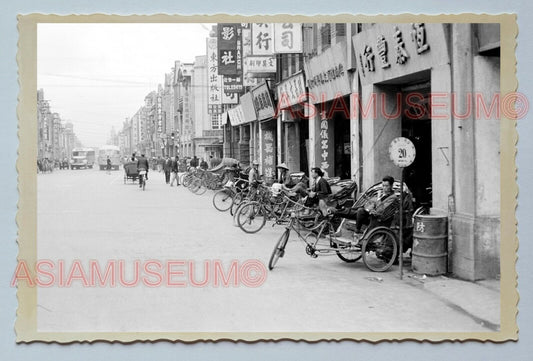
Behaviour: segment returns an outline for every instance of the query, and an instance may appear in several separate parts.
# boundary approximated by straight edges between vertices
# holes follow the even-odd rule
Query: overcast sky
[[[212,24],[38,24],[37,64],[38,88],[43,89],[45,99],[50,101],[51,111],[59,113],[62,119],[70,121],[74,124],[74,131],[85,146],[101,146],[107,141],[112,125],[119,132],[126,117],[131,117],[143,104],[145,96],[152,90],[157,90],[157,84],[164,84],[164,74],[170,72],[175,60],[193,63],[195,56],[206,54],[206,39]]]

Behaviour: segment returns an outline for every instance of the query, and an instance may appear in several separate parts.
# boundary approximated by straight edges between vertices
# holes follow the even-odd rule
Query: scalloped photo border
[[[266,22],[383,23],[500,23],[501,70],[500,77],[500,93],[504,94],[517,91],[516,62],[515,50],[518,30],[515,14],[490,15],[486,14],[425,15],[417,14],[385,15],[351,15],[347,14],[307,16],[281,14],[277,15],[245,16],[221,14],[185,16],[164,14],[144,15],[110,15],[102,14],[80,15],[64,15],[28,14],[18,16],[18,26],[19,36],[17,57],[20,89],[17,108],[19,145],[17,162],[19,199],[16,220],[18,227],[19,260],[24,260],[29,263],[37,261],[37,214],[36,210],[37,184],[35,157],[37,153],[37,130],[35,126],[37,117],[36,91],[37,87],[37,24],[42,23],[216,23]],[[15,325],[16,342],[27,343],[36,341],[64,343],[105,341],[127,343],[153,341],[167,341],[187,343],[200,342],[235,341],[250,342],[287,340],[312,342],[349,340],[370,342],[408,340],[439,342],[446,341],[484,341],[503,342],[518,339],[518,328],[516,320],[518,309],[518,299],[516,264],[518,247],[516,211],[518,188],[516,180],[517,172],[515,160],[518,135],[516,128],[517,120],[502,117],[500,128],[501,229],[500,256],[501,271],[500,286],[500,299],[501,319],[499,331],[478,333],[462,332],[440,332],[436,333],[414,332],[377,332],[373,333],[317,332],[290,333],[188,332],[37,332],[37,289],[21,283],[17,288],[18,306]]]

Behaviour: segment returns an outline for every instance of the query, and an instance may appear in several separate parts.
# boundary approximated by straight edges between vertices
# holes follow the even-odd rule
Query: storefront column
[[[225,123],[224,127],[223,152],[223,157],[231,157],[231,126]]]
[[[452,108],[455,114],[452,114],[454,123],[453,136],[454,196],[455,212],[452,216],[453,253],[451,257],[452,272],[458,277],[470,280],[476,280],[475,263],[475,211],[476,207],[475,170],[476,166],[475,141],[474,137],[475,131],[472,114],[468,114],[467,96],[472,93],[473,73],[471,24],[452,24],[452,46],[453,50],[452,57],[452,81],[453,87],[452,92],[455,98]]]
[[[280,114],[276,119],[277,136],[276,143],[277,154],[276,165],[279,164],[283,162],[282,157],[282,149],[283,143],[282,145],[285,135],[285,130],[282,122],[282,118]],[[276,168],[276,172],[277,174],[277,170]]]

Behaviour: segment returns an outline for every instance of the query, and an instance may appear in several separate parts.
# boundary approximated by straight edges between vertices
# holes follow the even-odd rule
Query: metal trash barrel
[[[413,235],[412,264],[412,271],[418,274],[435,275],[441,275],[447,273],[447,244],[448,240],[447,231],[447,216],[421,215],[414,216]]]

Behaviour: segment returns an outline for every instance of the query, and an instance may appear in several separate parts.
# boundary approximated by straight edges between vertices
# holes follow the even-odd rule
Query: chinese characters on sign
[[[222,106],[222,77],[218,75],[218,66],[217,43],[217,38],[207,38],[207,61],[208,83],[208,114],[220,114]]]
[[[274,55],[273,32],[273,24],[269,23],[252,23],[252,55]]]
[[[274,49],[275,53],[302,53],[302,23],[274,23]]]
[[[303,73],[300,73],[284,81],[277,86],[278,102],[281,109],[291,106],[304,101],[308,98],[305,89],[305,85]]]
[[[429,50],[429,45],[427,44],[426,33],[424,23],[414,23],[412,24],[412,28],[411,35],[412,41],[416,42],[417,46],[417,53],[420,54],[424,52]]]
[[[257,114],[257,120],[263,120],[272,117],[274,114],[274,108],[269,89],[266,83],[265,83],[260,86],[252,90],[252,95],[254,107]]]
[[[338,78],[345,76],[345,72],[343,64],[339,63],[333,67],[325,70],[319,73],[308,79],[308,85],[310,89],[312,89],[329,82],[331,82]]]
[[[218,75],[239,75],[242,71],[242,30],[240,24],[230,24],[222,23],[217,25],[218,65]]]
[[[374,79],[378,73],[377,77],[387,78],[387,74],[392,77],[399,76],[393,73],[401,67],[412,72],[419,68],[423,69],[440,57],[439,52],[445,52],[445,49],[437,49],[435,54],[429,53],[430,46],[428,43],[428,28],[432,30],[433,38],[436,41],[441,38],[442,30],[436,27],[443,25],[436,25],[432,24],[428,26],[423,23],[414,23],[410,24],[405,24],[389,25],[391,24],[378,25],[366,31],[353,36],[353,42],[358,63],[357,68],[361,76]],[[416,53],[419,57],[415,60],[410,61],[411,55]],[[423,57],[419,55],[428,53],[431,55]],[[383,69],[383,73],[379,71],[379,69]]]
[[[249,73],[276,73],[276,60],[275,56],[247,56],[244,60],[245,64],[246,72]]]
[[[351,93],[350,81],[346,63],[346,44],[338,43],[333,45],[320,54],[308,60],[303,61],[307,80],[307,85],[309,89],[309,100],[314,103],[328,101],[333,99],[339,95],[345,95]]]
[[[275,133],[272,129],[264,129],[263,132],[262,157],[263,157],[263,173],[266,178],[272,178],[274,175],[274,169],[276,156],[274,143],[276,138]]]
[[[321,158],[321,162],[320,167],[324,172],[329,173],[328,171],[329,167],[328,158],[329,153],[328,152],[329,145],[328,120],[326,119],[322,119],[320,125],[320,146],[321,152],[320,156]]]
[[[230,117],[230,119],[232,126],[239,125],[245,123],[246,121],[243,110],[241,104],[237,106],[228,110],[228,114]]]

